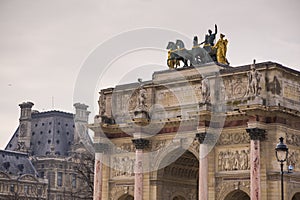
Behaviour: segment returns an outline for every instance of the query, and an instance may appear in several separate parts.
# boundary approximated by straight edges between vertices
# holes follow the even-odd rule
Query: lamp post
[[[283,179],[283,175],[284,173],[283,168],[283,164],[287,159],[288,153],[288,149],[287,145],[283,143],[284,138],[282,137],[279,138],[280,142],[277,145],[275,149],[276,155],[276,159],[277,157],[278,162],[280,162],[281,170],[281,199],[284,200],[284,194]]]

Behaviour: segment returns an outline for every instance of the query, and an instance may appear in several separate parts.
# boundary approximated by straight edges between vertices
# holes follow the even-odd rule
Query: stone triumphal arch
[[[236,67],[220,66],[212,63],[196,67],[190,67],[154,72],[152,80],[142,81],[101,90],[99,100],[99,114],[95,118],[95,122],[88,127],[95,132],[94,142],[96,157],[94,199],[127,200],[127,199],[174,200],[210,199],[223,200],[248,199],[278,199],[280,195],[280,166],[276,159],[274,149],[281,136],[289,148],[288,159],[284,167],[285,172],[289,164],[294,167],[293,173],[284,173],[284,191],[285,199],[292,200],[299,199],[300,189],[300,156],[300,72],[296,71],[273,62],[260,63]]]

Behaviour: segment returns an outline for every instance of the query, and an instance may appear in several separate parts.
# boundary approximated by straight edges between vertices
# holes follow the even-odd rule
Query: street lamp
[[[276,159],[277,157],[278,162],[280,162],[281,170],[281,199],[284,200],[284,196],[283,179],[283,173],[284,175],[283,168],[283,164],[287,159],[288,153],[288,149],[287,145],[283,143],[284,138],[282,137],[279,138],[280,142],[277,145],[275,149],[276,155]]]

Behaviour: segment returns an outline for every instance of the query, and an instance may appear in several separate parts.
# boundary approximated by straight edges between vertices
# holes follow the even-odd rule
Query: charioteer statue
[[[167,48],[169,50],[168,53],[167,65],[171,68],[176,68],[180,65],[180,61],[183,62],[183,67],[194,66],[198,66],[202,64],[210,63],[211,62],[215,62],[221,65],[230,65],[226,57],[227,48],[228,40],[223,38],[226,36],[224,34],[220,34],[220,38],[215,45],[215,40],[217,32],[217,25],[215,25],[215,30],[214,34],[209,28],[208,33],[205,35],[205,39],[202,43],[198,44],[198,37],[194,35],[193,42],[193,46],[191,50],[187,50],[182,40],[177,40],[176,43],[172,42],[169,42]],[[203,47],[200,46],[203,44]]]

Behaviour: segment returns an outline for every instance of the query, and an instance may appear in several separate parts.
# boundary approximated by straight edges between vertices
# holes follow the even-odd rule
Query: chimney
[[[74,118],[75,122],[89,123],[88,122],[88,118],[90,113],[91,112],[87,111],[88,106],[84,104],[79,103],[75,103],[74,105],[76,112],[75,110],[75,114]]]
[[[88,118],[90,113],[91,112],[87,111],[88,106],[84,104],[79,103],[75,103],[74,105],[76,112],[75,110],[74,120],[75,124],[74,141],[75,144],[80,142],[81,141],[85,143],[87,139],[88,135],[88,130],[86,126],[88,123]]]
[[[32,108],[34,104],[31,102],[24,102],[20,104],[19,104],[21,111],[19,122],[19,129],[18,146],[16,150],[18,151],[27,152],[25,153],[29,152],[30,148],[31,132],[31,120]]]
[[[24,102],[20,104],[19,105],[21,109],[20,120],[32,119],[31,118],[31,116],[32,110],[31,110],[34,104],[31,102]]]

